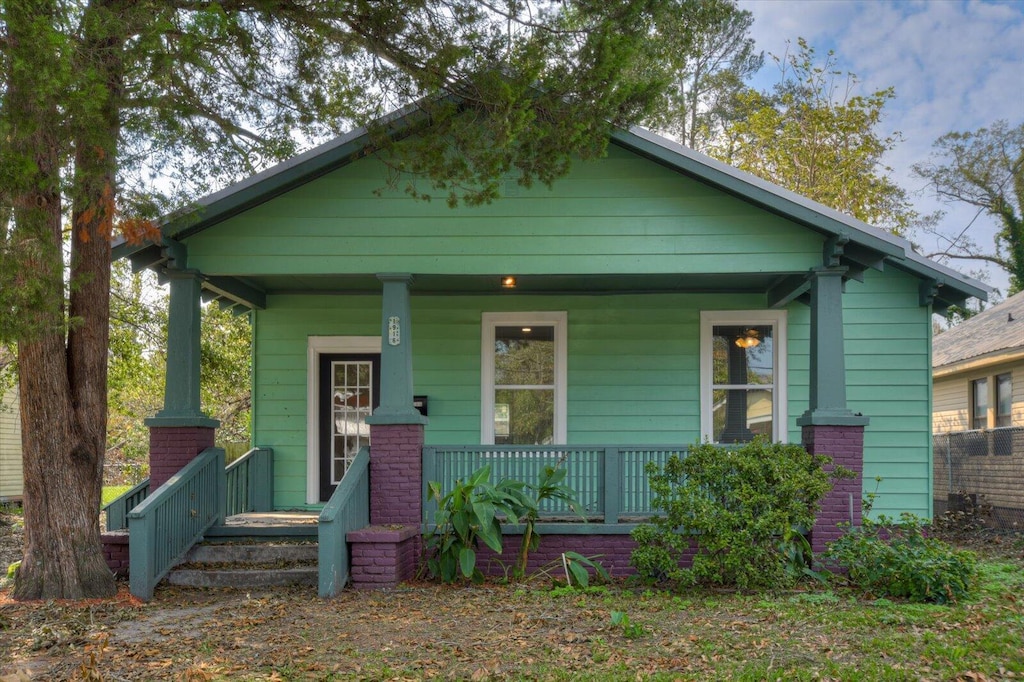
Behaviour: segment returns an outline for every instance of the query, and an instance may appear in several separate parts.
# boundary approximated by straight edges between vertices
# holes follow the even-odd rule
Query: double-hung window
[[[549,444],[566,442],[567,313],[563,312],[535,312],[531,313],[483,313],[482,320],[481,392],[481,443],[486,444]]]
[[[998,428],[1012,426],[1012,373],[1006,373],[995,376],[996,388],[996,403],[995,426]]]
[[[971,413],[970,428],[975,430],[988,428],[988,378],[980,378],[971,381]]]
[[[702,438],[718,443],[742,443],[762,435],[773,441],[786,441],[786,311],[758,311],[705,311],[701,313],[701,412]]]

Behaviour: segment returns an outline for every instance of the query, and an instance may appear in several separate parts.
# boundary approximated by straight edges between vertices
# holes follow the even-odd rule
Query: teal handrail
[[[107,504],[101,507],[101,511],[106,512],[105,530],[109,532],[128,528],[127,513],[149,496],[149,478],[142,481]]]
[[[369,451],[365,446],[358,453],[320,514],[318,529],[319,596],[324,598],[337,596],[348,581],[350,569],[350,555],[346,537],[347,533],[369,525]]]
[[[231,516],[242,513],[271,511],[273,507],[273,450],[269,448],[253,448],[226,467],[226,503],[225,516]]]
[[[439,481],[445,493],[456,480],[465,478],[485,464],[490,465],[492,482],[508,478],[535,484],[543,466],[561,465],[568,472],[564,483],[574,491],[583,515],[601,517],[606,524],[618,524],[621,516],[645,516],[655,514],[646,469],[651,461],[662,467],[673,453],[685,458],[688,450],[686,446],[539,445],[523,446],[515,445],[451,446],[424,446],[423,453],[424,500],[429,481]],[[573,512],[562,501],[548,500],[541,507],[542,516],[572,516]],[[424,505],[424,521],[431,524],[437,502]]]
[[[152,598],[155,586],[205,532],[212,525],[223,522],[225,481],[224,450],[220,448],[207,448],[136,507],[128,513],[129,533],[129,577],[131,594],[146,601]]]

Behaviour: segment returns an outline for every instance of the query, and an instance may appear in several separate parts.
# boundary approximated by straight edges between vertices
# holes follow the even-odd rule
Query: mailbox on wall
[[[428,396],[424,395],[419,395],[413,397],[413,406],[418,410],[420,414],[424,416],[428,416]]]

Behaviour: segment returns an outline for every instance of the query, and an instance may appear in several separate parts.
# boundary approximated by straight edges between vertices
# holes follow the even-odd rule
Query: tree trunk
[[[16,599],[84,598],[113,596],[117,588],[102,553],[98,517],[101,498],[106,422],[106,360],[108,340],[110,240],[114,209],[113,191],[119,129],[117,107],[121,93],[121,42],[110,36],[117,23],[99,2],[90,5],[82,19],[84,35],[79,51],[39,33],[46,8],[55,13],[53,6],[43,2],[22,14],[11,10],[7,25],[26,63],[44,68],[48,58],[58,62],[71,54],[87,56],[89,65],[69,63],[93,97],[81,110],[58,110],[54,103],[60,80],[50,81],[51,91],[39,88],[37,74],[22,68],[10,76],[6,105],[13,105],[22,129],[12,138],[34,162],[19,198],[15,234],[35,239],[41,244],[32,257],[22,258],[27,280],[46,282],[30,313],[37,318],[19,339],[19,373],[23,442],[25,521],[25,547],[13,594]],[[64,319],[64,298],[62,250],[61,169],[68,132],[74,141],[75,167],[70,193],[73,198],[68,321]]]

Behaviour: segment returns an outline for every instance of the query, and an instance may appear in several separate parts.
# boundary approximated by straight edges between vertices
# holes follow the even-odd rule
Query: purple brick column
[[[418,528],[422,522],[422,449],[424,441],[424,428],[422,424],[371,424],[370,467],[370,525],[410,524]]]
[[[150,490],[154,491],[206,449],[214,446],[215,428],[203,426],[150,426]]]
[[[837,524],[848,523],[855,528],[861,524],[862,512],[863,437],[864,425],[804,425],[802,432],[803,445],[812,454],[826,455],[832,458],[833,464],[827,471],[838,465],[856,473],[856,478],[836,480],[833,488],[821,503],[821,509],[811,533],[812,550],[816,554],[825,551],[827,543],[837,539],[846,531]]]

